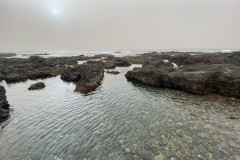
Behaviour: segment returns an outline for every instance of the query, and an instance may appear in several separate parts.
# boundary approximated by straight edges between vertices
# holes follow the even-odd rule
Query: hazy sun
[[[55,14],[57,14],[59,12],[55,9],[54,9],[51,11]]]

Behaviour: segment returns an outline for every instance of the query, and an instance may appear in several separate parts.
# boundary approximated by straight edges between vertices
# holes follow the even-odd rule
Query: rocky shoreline
[[[110,55],[98,55],[91,57],[87,57],[80,55],[82,56],[68,57],[49,58],[45,58],[38,56],[31,56],[27,59],[15,58],[8,59],[4,58],[0,58],[0,81],[4,80],[8,83],[13,83],[22,82],[28,80],[42,79],[50,77],[54,77],[61,74],[61,79],[68,82],[72,82],[76,83],[76,87],[75,91],[85,93],[87,93],[95,89],[100,85],[102,80],[104,76],[104,69],[112,69],[117,66],[122,67],[131,65],[131,63],[123,58],[114,57]],[[79,64],[77,62],[86,62],[87,63]]]
[[[171,54],[173,53],[160,54],[156,54],[150,58],[149,56],[150,61],[145,61],[142,68],[136,68],[132,71],[129,71],[126,75],[126,79],[133,81],[138,81],[148,85],[167,88],[180,90],[202,95],[211,94],[213,93],[225,96],[230,97],[240,98],[240,52],[233,52],[235,53],[202,54],[194,55],[187,53]]]
[[[100,85],[104,75],[104,69],[114,69],[115,67],[128,66],[132,64],[143,64],[143,68],[137,68],[127,73],[126,77],[128,80],[141,82],[145,84],[154,86],[175,89],[203,95],[212,94],[212,93],[230,97],[240,98],[240,52],[226,53],[192,53],[174,52],[158,53],[155,52],[151,53],[147,53],[136,56],[115,57],[111,55],[96,55],[92,57],[87,57],[82,55],[73,57],[43,58],[39,56],[32,56],[27,59],[15,58],[0,58],[0,81],[4,80],[8,83],[14,83],[29,80],[39,79],[61,75],[61,79],[68,82],[72,82],[76,83],[76,87],[75,91],[86,93],[95,89]],[[81,61],[87,63],[78,64]]]
[[[94,90],[100,86],[104,76],[105,69],[112,74],[116,74],[119,72],[111,72],[106,69],[113,69],[116,67],[124,67],[129,66],[132,64],[143,64],[142,68],[135,68],[131,71],[127,72],[126,77],[129,81],[137,81],[148,85],[173,89],[175,89],[202,95],[215,94],[228,97],[240,98],[240,52],[226,53],[188,53],[174,52],[158,53],[155,52],[151,53],[147,53],[136,56],[115,57],[111,55],[98,55],[91,57],[82,56],[68,57],[44,58],[37,56],[32,56],[27,59],[15,58],[0,58],[0,81],[4,80],[8,83],[15,83],[25,81],[28,79],[42,79],[59,75],[63,81],[76,83],[75,91],[80,92],[85,94]],[[5,91],[4,87],[0,87],[1,93],[0,119],[1,121],[9,116],[9,106],[6,100]]]

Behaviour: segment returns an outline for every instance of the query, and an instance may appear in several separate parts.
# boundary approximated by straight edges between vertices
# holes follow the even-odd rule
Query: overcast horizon
[[[20,0],[0,0],[0,52],[10,51],[39,50],[121,50],[144,49],[205,49],[209,48],[218,49],[240,49],[240,0],[180,0],[176,1],[170,0],[100,0],[81,0],[77,1],[71,0]]]

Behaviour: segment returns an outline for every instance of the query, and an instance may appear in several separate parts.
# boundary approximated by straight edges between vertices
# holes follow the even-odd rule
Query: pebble
[[[154,160],[164,160],[164,158],[162,154],[159,155],[154,157]]]
[[[124,140],[122,139],[118,142],[121,144],[125,143],[124,142]]]
[[[137,148],[137,145],[135,144],[134,143],[131,149],[133,153],[134,152],[135,152]]]
[[[233,141],[229,141],[229,143],[232,147],[239,148],[240,148],[240,145],[236,143]]]
[[[189,143],[192,143],[192,138],[186,135],[184,135],[183,138],[183,140]]]
[[[166,145],[168,142],[168,140],[163,134],[160,139],[160,143]]]
[[[130,149],[129,148],[125,148],[125,151],[128,153],[130,153]]]
[[[235,156],[231,159],[236,160],[240,160],[240,157],[239,156]]]
[[[208,152],[207,155],[209,158],[210,159],[212,159],[212,154]]]

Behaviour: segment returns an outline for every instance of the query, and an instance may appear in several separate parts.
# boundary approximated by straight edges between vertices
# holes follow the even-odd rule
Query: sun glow
[[[58,11],[56,9],[52,9],[53,14],[58,14]]]

